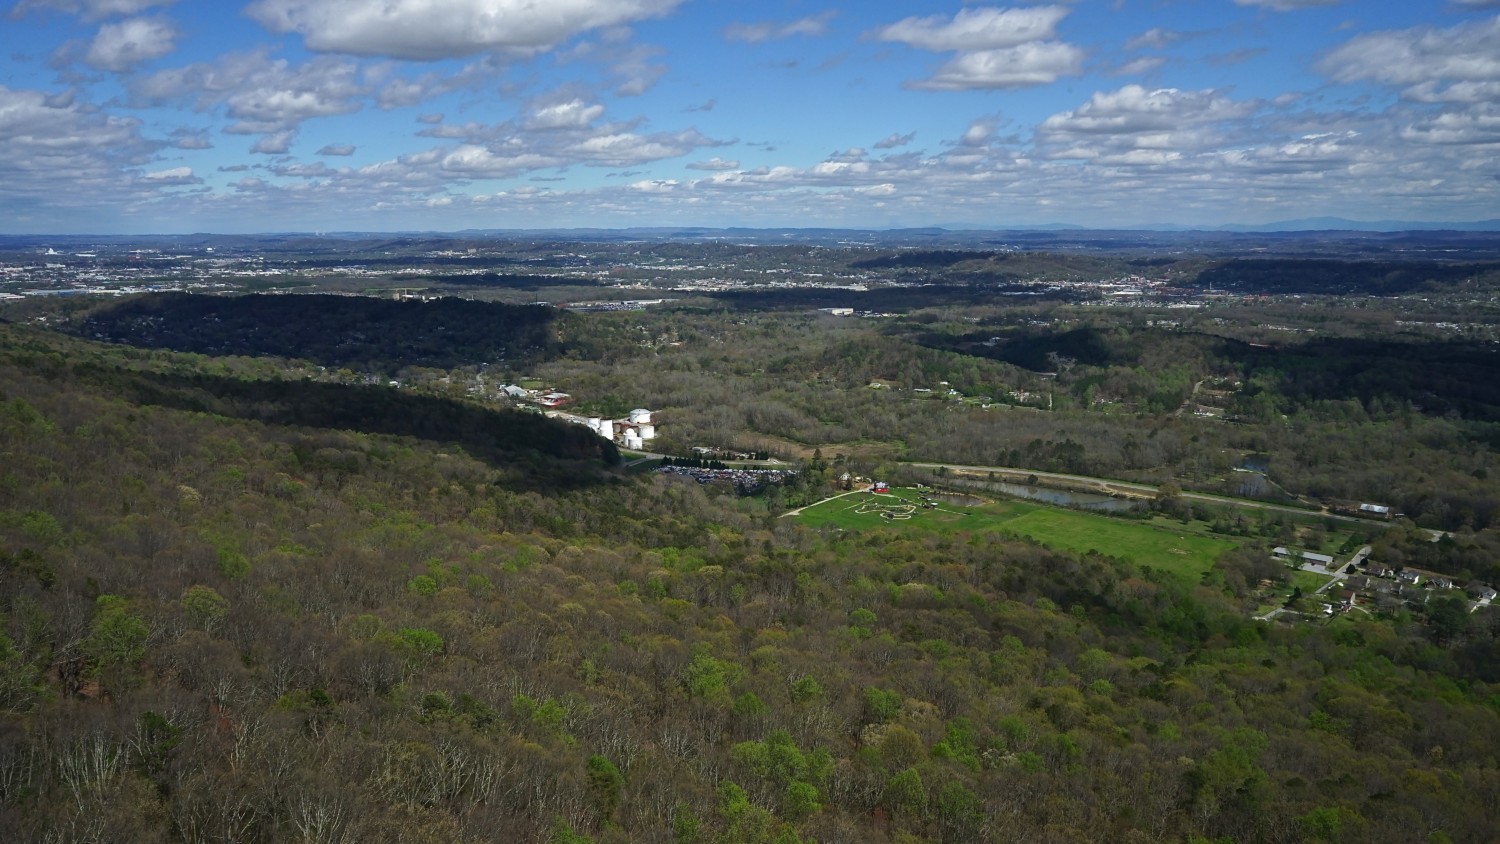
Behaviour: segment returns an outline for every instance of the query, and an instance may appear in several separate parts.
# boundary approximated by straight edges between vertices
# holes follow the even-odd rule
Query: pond
[[[1070,491],[1046,487],[1002,482],[987,483],[987,488],[1008,496],[1059,506],[1099,512],[1122,513],[1144,508],[1145,502],[1135,500],[1114,498],[1101,494]]]

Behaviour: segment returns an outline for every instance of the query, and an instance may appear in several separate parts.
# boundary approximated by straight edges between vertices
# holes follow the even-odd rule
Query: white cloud
[[[1234,101],[1222,92],[1214,90],[1187,91],[1171,88],[1150,90],[1132,83],[1112,92],[1095,92],[1087,103],[1071,111],[1049,116],[1039,127],[1040,133],[1095,134],[1118,134],[1169,131],[1176,128],[1246,116],[1254,108],[1254,104]]]
[[[1069,13],[1063,6],[1039,6],[1029,8],[1003,9],[982,7],[961,10],[951,20],[941,15],[908,18],[878,30],[875,35],[879,40],[899,42],[930,51],[955,51],[988,50],[1011,47],[1052,38],[1057,24]]]
[[[663,15],[674,9],[682,0],[481,0],[256,0],[245,12],[273,33],[299,33],[310,50],[413,60],[436,60],[506,49],[529,51],[548,48],[585,31],[603,29]]]
[[[163,20],[143,18],[135,18],[103,25],[87,49],[82,61],[97,69],[118,72],[127,71],[139,64],[164,56],[172,51],[177,33],[170,23]]]
[[[361,109],[363,98],[370,94],[369,86],[360,80],[360,69],[355,63],[331,57],[319,57],[299,66],[281,59],[273,60],[260,53],[222,55],[213,63],[198,63],[155,73],[131,84],[132,99],[151,104],[187,99],[198,112],[222,108],[225,116],[234,121],[222,130],[229,134],[263,134],[251,149],[256,153],[283,154],[297,128],[308,119],[352,113]]]
[[[1425,144],[1454,145],[1491,145],[1500,144],[1500,108],[1491,102],[1469,110],[1443,112],[1429,119],[1416,122],[1404,128],[1401,132],[1402,139]]]
[[[1166,61],[1165,57],[1155,56],[1146,56],[1132,60],[1122,65],[1111,73],[1115,76],[1123,76],[1142,75],[1153,71],[1161,67]]]
[[[985,7],[961,10],[951,19],[941,15],[908,18],[872,33],[879,40],[903,43],[929,51],[960,51],[928,79],[908,83],[908,87],[932,90],[1011,89],[1046,84],[1081,73],[1084,50],[1054,39],[1056,26],[1070,11],[1063,6],[1040,6],[1026,8],[1004,9]]]
[[[1402,87],[1406,96],[1424,102],[1473,102],[1487,97],[1494,90],[1488,86],[1500,81],[1500,16],[1489,20],[1462,23],[1448,29],[1420,28],[1373,33],[1356,37],[1330,53],[1319,66],[1339,82],[1369,81]]]
[[[349,144],[328,144],[318,150],[316,154],[326,156],[352,156],[356,150],[356,146]]]
[[[296,134],[296,129],[287,129],[262,136],[252,146],[250,152],[259,154],[283,155],[289,152],[291,143]]]
[[[874,144],[874,148],[882,150],[896,148],[910,144],[916,135],[915,131],[904,134],[892,133]]]
[[[1051,83],[1061,77],[1078,75],[1081,71],[1084,54],[1080,48],[1060,42],[1041,42],[1021,45],[1017,47],[962,53],[944,65],[928,79],[910,83],[912,87],[932,90],[1011,89]]]
[[[0,183],[0,205],[13,225],[35,208],[57,216],[57,225],[78,225],[75,209],[91,207],[118,208],[149,192],[149,188],[141,184],[136,168],[148,165],[163,144],[142,138],[139,120],[110,116],[73,96],[58,96],[35,90],[12,89],[0,84]]]
[[[176,0],[22,0],[13,8],[12,17],[18,17],[32,10],[49,10],[78,15],[89,22],[111,17],[133,15],[152,7],[169,5]]]
[[[680,183],[676,180],[648,180],[638,181],[630,184],[629,187],[634,190],[649,193],[669,193],[675,190]]]
[[[689,169],[719,172],[720,171],[726,171],[737,170],[741,163],[737,160],[728,160],[718,157],[714,157],[705,161],[695,162],[684,165]]]
[[[545,130],[549,129],[584,128],[602,116],[605,110],[601,104],[588,104],[580,99],[573,99],[566,102],[557,103],[539,108],[527,119],[526,124],[528,128]]]
[[[180,185],[201,184],[203,180],[195,176],[191,167],[181,166],[175,168],[143,173],[140,177],[142,181],[162,186],[173,185]]]
[[[645,135],[628,132],[599,135],[585,139],[567,148],[566,152],[585,163],[598,166],[631,166],[653,161],[679,157],[699,148],[718,144],[694,130],[687,130],[682,132]]]
[[[805,17],[787,22],[768,21],[752,23],[732,23],[724,29],[723,34],[727,40],[755,43],[798,36],[811,37],[821,36],[826,33],[829,21],[835,16],[835,12],[829,11],[818,15]]]

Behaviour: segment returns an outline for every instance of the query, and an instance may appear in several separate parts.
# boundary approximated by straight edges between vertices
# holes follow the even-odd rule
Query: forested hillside
[[[1487,842],[1500,822],[1500,692],[1478,666],[1495,664],[1499,629],[1487,611],[1441,642],[1411,623],[1348,616],[1325,627],[1284,628],[1248,620],[1218,587],[1188,584],[1098,555],[1071,556],[998,534],[813,533],[775,515],[764,502],[661,476],[623,477],[572,491],[516,482],[520,466],[470,453],[436,432],[312,427],[256,401],[202,375],[214,361],[67,341],[7,326],[0,350],[0,840],[76,841],[1027,842]],[[1265,553],[1253,546],[1220,562],[1252,571]]]
[[[558,315],[553,309],[443,298],[428,302],[396,301],[367,297],[319,295],[260,295],[229,297],[166,293],[130,299],[95,311],[74,329],[83,336],[142,346],[213,355],[271,355],[302,358],[327,366],[352,366],[392,372],[404,365],[448,367],[481,361],[522,365],[555,353],[557,344],[552,325]]]

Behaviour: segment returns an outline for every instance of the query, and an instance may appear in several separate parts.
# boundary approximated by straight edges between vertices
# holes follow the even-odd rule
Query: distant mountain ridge
[[[1385,221],[1356,221],[1338,217],[1313,217],[1257,225],[1239,224],[1225,224],[1215,228],[1220,231],[1261,233],[1283,231],[1360,231],[1383,232],[1419,231],[1500,231],[1500,219],[1495,219],[1467,222]]]

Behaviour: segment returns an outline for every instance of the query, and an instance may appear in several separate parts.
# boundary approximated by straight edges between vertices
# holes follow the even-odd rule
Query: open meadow
[[[1219,555],[1235,547],[1236,541],[1108,516],[1016,501],[971,499],[974,503],[953,503],[915,489],[893,489],[887,494],[857,492],[830,499],[804,509],[798,516],[804,524],[814,527],[830,526],[853,531],[885,528],[933,533],[998,531],[1031,539],[1049,547],[1082,553],[1093,551],[1197,581]]]

